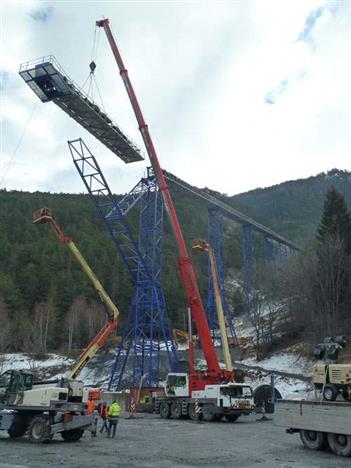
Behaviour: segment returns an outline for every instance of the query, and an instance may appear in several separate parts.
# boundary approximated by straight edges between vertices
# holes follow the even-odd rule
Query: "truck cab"
[[[166,383],[165,392],[168,397],[189,397],[189,377],[187,373],[169,373],[167,376]]]
[[[23,392],[26,391],[31,390],[33,385],[33,374],[27,371],[7,370],[0,377],[0,404],[16,404],[21,397],[23,397]]]
[[[245,384],[231,383],[218,385],[207,385],[203,391],[192,391],[192,398],[203,399],[210,399],[216,402],[216,407],[225,408],[236,410],[251,410],[255,407],[254,402],[253,394],[251,386]]]

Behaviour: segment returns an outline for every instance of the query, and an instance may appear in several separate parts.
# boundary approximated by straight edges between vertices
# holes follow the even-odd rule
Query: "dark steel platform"
[[[54,56],[48,56],[34,61],[23,63],[20,67],[19,74],[43,103],[52,101],[77,122],[86,129],[120,158],[126,163],[130,163],[140,161],[144,159],[137,145],[123,133],[121,129],[93,102],[83,90],[68,77],[56,60]]]

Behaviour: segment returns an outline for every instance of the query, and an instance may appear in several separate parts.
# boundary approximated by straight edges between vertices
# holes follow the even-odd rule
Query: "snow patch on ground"
[[[258,366],[263,368],[269,371],[279,371],[302,375],[307,376],[311,375],[312,370],[312,366],[310,362],[303,357],[293,353],[286,352],[282,352],[271,356],[260,361],[258,361],[254,358],[248,358],[240,361],[240,363],[251,366]]]
[[[10,354],[0,354],[0,369],[2,373],[10,369],[21,370],[25,370],[46,369],[54,367],[65,367],[69,368],[73,364],[74,360],[64,356],[56,354],[50,353],[44,360],[36,359],[32,356],[28,354],[20,353],[12,353]]]

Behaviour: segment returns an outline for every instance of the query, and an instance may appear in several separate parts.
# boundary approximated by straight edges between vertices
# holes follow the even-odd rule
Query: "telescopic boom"
[[[141,134],[159,185],[174,233],[178,248],[178,265],[182,282],[190,309],[197,328],[200,341],[207,364],[208,370],[206,374],[206,378],[211,377],[212,381],[231,380],[232,374],[221,370],[219,364],[215,349],[213,344],[197,282],[195,271],[192,263],[187,252],[187,249],[169,190],[154,147],[148,127],[144,120],[143,115],[123,61],[111,31],[108,18],[96,22],[96,25],[103,28],[105,32],[117,64],[137,120]]]

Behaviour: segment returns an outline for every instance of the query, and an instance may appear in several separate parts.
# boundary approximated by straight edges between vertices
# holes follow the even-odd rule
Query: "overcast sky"
[[[252,189],[312,175],[335,168],[351,170],[351,1],[324,2],[311,0],[239,2],[190,2],[24,1],[1,1],[1,113],[2,123],[0,173],[0,188],[60,192],[84,192],[84,187],[74,168],[67,146],[67,140],[81,137],[96,156],[113,190],[118,193],[128,192],[144,173],[148,161],[126,165],[52,103],[42,104],[17,73],[22,62],[53,54],[74,81],[82,85],[88,76],[95,33],[95,20],[108,17],[153,138],[161,166],[196,186],[205,186],[231,195]],[[103,30],[98,30],[95,75],[107,112],[144,150],[133,113]],[[94,95],[100,105],[96,89]]]

